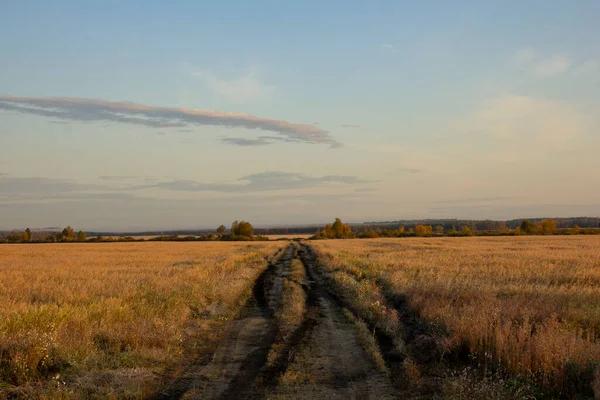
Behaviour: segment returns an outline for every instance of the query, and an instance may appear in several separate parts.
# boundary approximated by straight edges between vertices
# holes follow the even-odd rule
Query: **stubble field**
[[[591,398],[600,391],[600,237],[533,237],[411,238],[285,242],[115,243],[0,246],[0,397],[18,395],[40,398],[210,398],[221,399],[246,398],[275,399],[324,398],[421,399],[427,398],[478,399]]]
[[[539,237],[392,239],[330,241],[314,242],[320,264],[332,285],[356,312],[366,320],[398,337],[406,347],[408,367],[416,366],[415,374],[427,376],[428,362],[437,359],[446,364],[474,366],[493,381],[503,380],[517,390],[526,390],[543,397],[543,389],[550,389],[546,396],[571,396],[576,393],[592,394],[593,380],[600,396],[600,379],[597,368],[600,364],[600,237]],[[455,381],[457,391],[468,390]]]
[[[218,327],[234,317],[251,293],[252,284],[269,263],[265,260],[285,245],[279,242],[254,244],[229,242],[225,243],[142,243],[13,245],[0,247],[0,398],[9,393],[31,396],[35,398],[144,397],[155,390],[164,371],[179,363],[190,343],[197,343],[208,348]]]

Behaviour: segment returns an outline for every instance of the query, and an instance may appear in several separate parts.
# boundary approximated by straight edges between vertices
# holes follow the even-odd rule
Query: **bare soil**
[[[200,358],[171,378],[165,389],[156,395],[155,399],[372,399],[387,399],[398,398],[386,371],[380,371],[358,341],[356,326],[344,314],[344,307],[329,291],[316,269],[314,258],[310,257],[306,249],[297,245],[290,245],[276,262],[270,265],[255,283],[252,299],[245,314],[240,318],[227,324],[217,347],[210,357]],[[278,321],[275,315],[281,304],[284,279],[289,275],[292,261],[298,257],[305,266],[307,281],[301,284],[307,296],[302,321],[291,334],[281,335]],[[277,347],[278,359],[268,360],[269,350]]]

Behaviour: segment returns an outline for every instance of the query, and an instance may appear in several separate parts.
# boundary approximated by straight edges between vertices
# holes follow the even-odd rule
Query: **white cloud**
[[[571,62],[567,56],[563,55],[554,55],[550,57],[539,61],[534,63],[531,68],[531,72],[534,77],[541,78],[545,78],[554,76],[559,75],[568,71],[571,65]]]
[[[386,43],[383,44],[382,43],[380,47],[385,50],[395,53],[397,53],[397,49],[393,45]]]
[[[533,62],[536,56],[535,52],[532,49],[526,48],[518,51],[514,54],[513,59],[515,63],[520,64],[528,64]]]
[[[228,101],[239,103],[246,103],[255,100],[266,98],[275,92],[275,86],[267,84],[259,79],[254,73],[249,73],[243,76],[228,79],[219,77],[210,70],[204,69],[192,71],[191,75],[195,78],[199,79],[203,84],[207,88],[217,95]]]
[[[541,57],[533,50],[529,48],[525,48],[516,52],[513,56],[513,62],[529,71],[532,76],[536,78],[546,78],[559,75],[566,72],[570,69],[572,62],[569,57],[563,54],[556,54],[546,57]]]
[[[247,114],[202,110],[185,108],[159,107],[128,102],[118,102],[96,99],[44,97],[39,98],[33,97],[7,96],[0,95],[0,111],[16,112],[64,120],[92,122],[111,122],[131,124],[155,128],[182,128],[205,125],[268,131],[277,133],[284,139],[299,142],[328,144],[332,147],[339,147],[342,145],[332,138],[327,131],[312,125],[291,123],[283,120],[262,118]]]
[[[569,140],[585,132],[585,118],[576,110],[567,104],[540,98],[517,95],[506,95],[485,101],[480,109],[475,112],[473,116],[460,123],[460,128],[492,137],[509,141],[511,147],[517,146],[532,149],[552,148],[556,149],[563,148]]]

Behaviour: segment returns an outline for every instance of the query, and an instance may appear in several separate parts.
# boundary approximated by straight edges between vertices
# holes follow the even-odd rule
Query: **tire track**
[[[168,385],[167,389],[152,398],[159,400],[196,398],[217,399],[261,398],[260,388],[257,382],[265,365],[270,347],[275,340],[277,329],[274,317],[274,311],[279,305],[283,283],[283,272],[292,260],[294,252],[293,246],[289,246],[277,262],[271,264],[259,277],[254,284],[252,297],[247,305],[248,311],[245,316],[228,324],[225,329],[224,337],[211,360],[194,364]]]
[[[325,280],[317,271],[315,258],[306,246],[290,245],[277,262],[271,264],[255,282],[249,312],[243,317],[227,324],[223,337],[212,358],[202,363],[197,363],[188,368],[168,385],[167,389],[152,398],[159,399],[287,399],[311,398],[316,399],[395,399],[389,378],[378,370],[358,341],[355,325],[344,314],[344,304],[327,288]],[[282,296],[285,279],[289,279],[293,259],[301,260],[306,276],[306,282],[292,281],[302,287],[306,296],[303,318],[294,330],[286,335],[282,333],[282,322],[275,316],[282,306]],[[276,360],[269,360],[270,351],[276,348]]]
[[[328,290],[322,277],[317,273],[314,259],[309,254],[305,246],[301,246],[298,253],[303,264],[309,281],[305,288],[307,294],[305,319],[293,335],[278,365],[278,370],[273,372],[269,380],[271,396],[268,398],[281,399],[314,398],[319,399],[394,399],[392,386],[386,376],[379,372],[357,340],[355,327],[344,315],[343,308]]]

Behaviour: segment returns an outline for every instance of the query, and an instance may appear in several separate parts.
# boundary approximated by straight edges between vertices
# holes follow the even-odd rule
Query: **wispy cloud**
[[[352,124],[342,124],[338,127],[350,129],[354,129],[361,128],[361,126],[360,125]]]
[[[516,95],[505,95],[483,102],[481,108],[474,113],[474,115],[460,122],[456,127],[462,131],[469,131],[478,135],[485,135],[500,140],[511,147],[518,146],[523,148],[554,149],[564,148],[567,143],[573,138],[584,134],[587,122],[585,116],[568,104],[535,97]]]
[[[571,62],[567,56],[563,55],[556,55],[537,61],[531,68],[531,72],[534,77],[545,78],[554,76],[559,75],[568,71],[570,67]]]
[[[268,140],[264,138],[251,139],[232,137],[230,138],[223,138],[220,140],[224,143],[240,146],[248,147],[269,145],[274,142]]]
[[[534,50],[527,48],[517,51],[513,56],[513,60],[516,64],[526,68],[533,77],[538,78],[548,78],[562,74],[568,71],[572,65],[571,59],[566,54],[556,54],[549,56],[539,56]]]
[[[176,180],[164,182],[160,182],[154,185],[138,187],[139,189],[148,188],[158,188],[179,191],[204,191],[227,192],[257,192],[283,190],[303,189],[317,187],[348,185],[367,183],[370,181],[362,180],[354,176],[331,175],[319,177],[313,177],[302,174],[274,171],[247,175],[237,180],[242,183],[237,184],[203,183],[190,180]]]
[[[31,194],[45,194],[65,192],[74,192],[106,189],[105,186],[90,184],[81,184],[72,180],[44,178],[42,177],[7,177],[3,176],[0,180],[0,193],[5,194],[20,194],[24,195]]]
[[[237,137],[230,137],[222,138],[221,140],[223,143],[240,146],[246,147],[259,146],[269,145],[273,144],[277,142],[294,143],[300,142],[299,140],[290,138],[283,137],[269,136],[261,136],[254,139],[241,138]]]
[[[261,81],[254,73],[250,73],[243,76],[229,79],[218,77],[213,71],[206,69],[192,71],[191,75],[202,82],[204,86],[219,96],[229,101],[237,103],[245,103],[254,100],[264,98],[275,92],[275,87]]]
[[[392,44],[386,43],[382,44],[381,43],[380,47],[385,50],[389,51],[393,53],[397,53],[398,52],[396,48]]]
[[[518,50],[513,56],[513,59],[516,64],[528,64],[533,62],[536,56],[536,54],[533,50],[528,48]]]
[[[402,172],[410,174],[415,174],[425,172],[421,169],[413,168],[401,168],[397,169],[398,172]]]
[[[105,100],[74,98],[45,98],[12,96],[0,95],[0,110],[11,111],[67,120],[78,121],[105,121],[134,124],[156,128],[175,127],[183,128],[196,125],[222,126],[234,128],[242,128],[275,132],[283,137],[307,143],[315,143],[326,144],[332,147],[340,147],[341,143],[332,138],[327,131],[312,125],[291,123],[287,121],[263,118],[247,114],[212,111],[184,108],[158,107],[128,102],[116,102]]]
[[[16,202],[50,202],[58,200],[93,199],[118,198],[132,197],[131,193],[115,191],[115,188],[103,185],[79,183],[73,180],[63,179],[56,179],[40,177],[14,177],[0,176],[0,204],[4,204]]]
[[[98,179],[112,181],[132,180],[138,179],[142,178],[139,176],[99,176]]]

